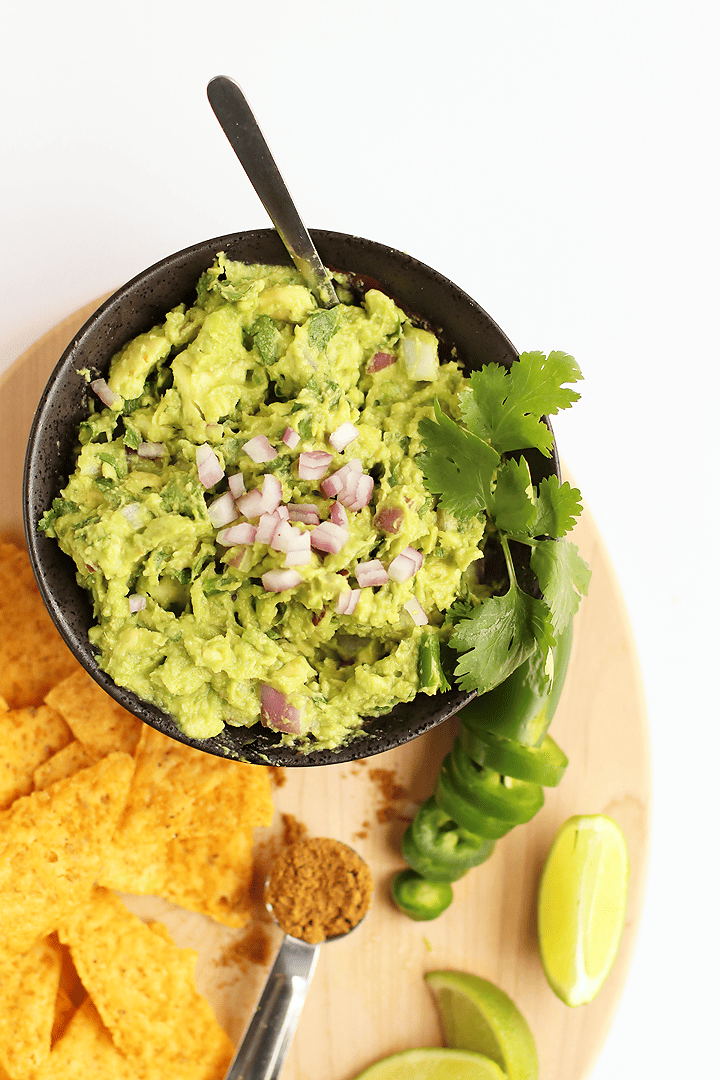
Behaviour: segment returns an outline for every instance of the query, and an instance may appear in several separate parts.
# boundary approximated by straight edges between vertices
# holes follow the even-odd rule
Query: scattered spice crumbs
[[[376,786],[383,802],[377,811],[377,819],[379,823],[383,824],[393,820],[412,821],[412,814],[408,809],[407,804],[413,800],[407,789],[396,781],[394,769],[372,768],[369,772],[370,779]]]

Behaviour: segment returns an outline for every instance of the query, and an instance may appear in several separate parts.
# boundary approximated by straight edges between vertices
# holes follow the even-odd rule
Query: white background
[[[40,2],[5,7],[0,71],[3,162],[0,171],[0,362],[4,368],[63,317],[175,250],[208,237],[270,224],[206,103],[205,84],[216,74],[230,74],[244,87],[308,226],[356,233],[407,251],[453,279],[489,311],[519,349],[563,349],[576,355],[585,376],[582,400],[554,423],[560,449],[604,537],[626,598],[644,676],[652,739],[654,782],[653,846],[645,911],[626,991],[591,1080],[711,1075],[717,1022],[717,914],[718,692],[718,339],[718,64],[712,0],[569,2],[289,2]]]

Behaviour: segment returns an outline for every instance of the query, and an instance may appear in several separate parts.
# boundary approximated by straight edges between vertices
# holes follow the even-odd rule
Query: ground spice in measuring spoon
[[[367,864],[353,849],[336,840],[328,838],[306,838],[289,845],[274,862],[265,889],[265,899],[279,925],[286,933],[312,944],[346,933],[359,923],[368,909],[373,891],[373,881]]]

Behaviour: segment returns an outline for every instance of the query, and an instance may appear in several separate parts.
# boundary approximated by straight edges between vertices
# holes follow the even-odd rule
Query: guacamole
[[[360,731],[363,717],[378,715],[422,692],[433,694],[445,684],[437,659],[446,612],[456,598],[483,539],[483,519],[459,520],[437,507],[415,459],[422,449],[417,423],[434,415],[434,400],[451,418],[459,417],[458,392],[467,385],[457,362],[438,363],[437,340],[379,291],[371,288],[358,303],[343,276],[336,275],[341,304],[321,310],[296,269],[235,263],[221,254],[198,283],[196,303],[174,307],[163,322],[132,340],[113,358],[106,380],[87,374],[93,390],[89,414],[81,424],[75,470],[40,524],[76,562],[78,582],[92,595],[96,623],[89,632],[100,666],[117,683],[168,712],[186,735],[199,740],[219,734],[225,724],[248,727],[259,720],[301,751],[337,748]]]

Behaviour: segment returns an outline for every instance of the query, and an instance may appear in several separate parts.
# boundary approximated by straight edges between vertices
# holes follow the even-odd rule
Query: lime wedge
[[[525,1019],[509,996],[492,983],[478,976],[458,971],[430,971],[424,977],[433,991],[439,1012],[446,1042],[449,1046],[479,1052],[497,1064],[509,1080],[537,1080],[539,1073],[538,1055],[532,1033]]]
[[[406,1050],[382,1059],[358,1075],[355,1080],[506,1080],[502,1070],[492,1061],[477,1052],[435,1047]]]
[[[562,1001],[573,1007],[588,1003],[597,995],[616,958],[624,924],[628,894],[629,862],[626,841],[617,823],[610,817],[600,814],[570,817],[560,828],[551,847],[541,877],[538,900],[538,935],[541,960],[549,984]]]

